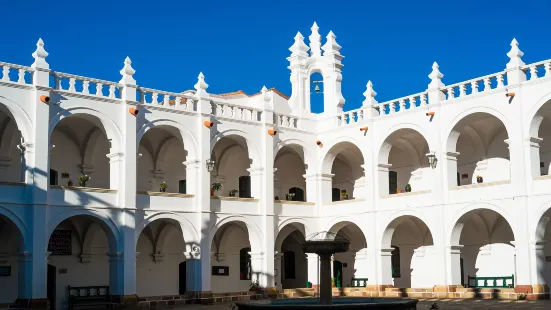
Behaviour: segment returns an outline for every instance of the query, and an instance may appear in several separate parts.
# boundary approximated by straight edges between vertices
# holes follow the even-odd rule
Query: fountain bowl
[[[264,300],[236,303],[238,310],[269,310],[273,309],[296,310],[319,310],[338,309],[342,310],[347,309],[355,310],[364,309],[381,309],[412,310],[416,309],[418,300],[414,299],[392,298],[385,298],[340,297],[332,299],[332,304],[325,305],[321,304],[318,298],[304,298],[286,299]]]

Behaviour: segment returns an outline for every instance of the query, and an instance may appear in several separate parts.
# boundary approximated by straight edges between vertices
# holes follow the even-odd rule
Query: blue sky
[[[192,88],[200,71],[204,72],[211,93],[218,93],[242,90],[248,93],[258,92],[262,86],[275,87],[290,95],[288,62],[289,48],[297,31],[308,37],[312,23],[317,21],[323,39],[331,29],[335,33],[343,55],[343,93],[346,100],[345,110],[360,107],[367,80],[373,80],[379,102],[423,91],[427,88],[432,62],[438,61],[446,85],[503,70],[508,60],[506,55],[512,38],[516,37],[525,56],[524,61],[529,63],[551,58],[551,0],[407,1],[322,1],[237,1],[91,1],[6,1],[2,5],[2,25],[0,29],[0,61],[28,65],[33,61],[31,56],[38,38],[42,37],[50,54],[47,60],[53,70],[97,78],[118,81],[124,58],[129,55],[137,72],[135,78],[141,86],[176,92]]]

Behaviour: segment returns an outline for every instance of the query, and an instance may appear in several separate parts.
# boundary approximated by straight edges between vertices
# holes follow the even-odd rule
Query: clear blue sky
[[[109,80],[119,81],[124,57],[130,56],[137,71],[135,78],[141,86],[176,92],[192,88],[200,71],[204,72],[211,93],[231,92],[240,89],[248,93],[255,93],[264,85],[277,88],[290,95],[288,61],[289,49],[298,30],[308,38],[312,22],[318,22],[323,39],[333,29],[344,55],[343,88],[347,110],[360,106],[367,81],[372,79],[379,102],[426,90],[433,61],[437,61],[444,75],[444,83],[448,84],[504,70],[510,42],[516,36],[527,63],[551,58],[551,0],[539,0],[389,1],[314,1],[236,1],[107,1],[103,0],[89,1],[33,1],[3,1],[0,34],[0,61],[30,65],[36,41],[41,36],[50,55],[47,60],[53,70]]]

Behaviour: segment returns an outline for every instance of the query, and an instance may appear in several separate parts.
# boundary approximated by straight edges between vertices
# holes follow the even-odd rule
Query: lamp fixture
[[[211,159],[207,159],[206,162],[206,166],[207,170],[209,173],[213,171],[215,165],[215,161]]]
[[[427,154],[426,154],[430,167],[434,169],[435,168],[436,168],[437,163],[438,159],[437,159],[434,151]]]

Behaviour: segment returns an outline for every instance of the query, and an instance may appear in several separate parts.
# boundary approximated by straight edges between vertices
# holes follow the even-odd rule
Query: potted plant
[[[483,177],[479,175],[476,176],[477,183],[483,183]]]
[[[405,188],[405,192],[411,192],[411,186],[408,182],[408,184],[406,184]]]
[[[72,180],[68,180],[68,186],[70,186],[70,187],[74,185],[73,181]]]
[[[295,193],[289,193],[287,194],[286,195],[286,200],[288,201],[292,201],[295,195]]]
[[[168,186],[166,183],[166,182],[163,181],[160,185],[160,192],[166,192],[166,190]]]
[[[343,200],[348,200],[349,197],[346,190],[341,190],[341,196]]]
[[[218,191],[222,189],[222,187],[221,183],[217,182],[216,182],[212,184],[211,191],[211,196],[214,196],[215,191]]]
[[[334,287],[335,287],[335,278],[333,278],[335,277],[331,278],[331,286]]]
[[[239,191],[237,189],[233,189],[231,190],[230,190],[228,194],[229,194],[230,197],[235,197],[236,195]]]
[[[86,187],[86,182],[90,180],[90,177],[87,175],[80,175],[77,179],[80,187]]]
[[[257,279],[252,282],[251,282],[249,291],[258,291],[260,287],[259,284],[258,280]]]

